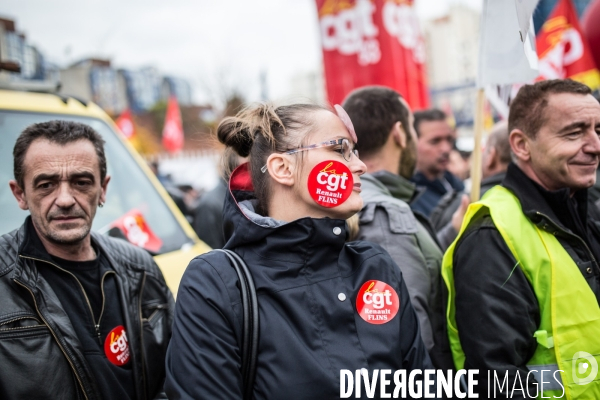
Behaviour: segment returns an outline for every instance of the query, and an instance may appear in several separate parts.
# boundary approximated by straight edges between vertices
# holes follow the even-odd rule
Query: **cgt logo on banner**
[[[397,2],[388,0],[383,7],[382,13],[384,25],[388,33],[392,36],[396,37],[401,45],[405,48],[412,50],[413,59],[416,63],[421,64],[425,63],[425,44],[420,29],[416,14],[408,2]]]
[[[325,3],[321,11],[322,16],[320,22],[323,49],[329,51],[337,50],[342,55],[357,55],[359,65],[377,64],[381,58],[380,44],[378,40],[379,28],[374,22],[375,5],[370,0],[357,0],[353,6],[351,2],[337,2],[340,11],[336,14],[335,2],[331,1]],[[425,63],[425,50],[424,41],[420,32],[418,20],[411,5],[406,1],[397,2],[393,0],[387,0],[382,9],[382,20],[386,31],[390,36],[395,37],[402,46],[413,51],[413,60],[420,64]]]
[[[594,90],[600,87],[600,75],[593,59],[590,47],[582,33],[574,7],[570,0],[559,0],[551,15],[545,22],[537,36],[536,45],[539,58],[539,71],[540,75],[537,80],[570,78],[585,84]]]
[[[320,23],[323,49],[329,51],[337,50],[341,55],[358,55],[358,64],[363,65],[375,64],[380,61],[381,55],[379,43],[376,37],[379,32],[378,28],[373,22],[373,14],[376,7],[368,0],[357,0],[353,6],[350,2],[340,2],[338,6],[341,10],[336,15],[334,2],[330,1],[325,4],[321,10],[323,14]]]
[[[340,103],[351,90],[366,85],[384,85],[397,90],[403,94],[414,109],[427,108],[429,102],[425,66],[425,48],[418,21],[413,8],[413,0],[316,0],[317,4],[329,103]]]

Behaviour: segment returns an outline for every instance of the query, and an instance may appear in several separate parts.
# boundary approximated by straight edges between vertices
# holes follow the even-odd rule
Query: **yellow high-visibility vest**
[[[486,207],[494,223],[518,264],[533,288],[539,305],[541,322],[535,336],[539,345],[527,366],[532,371],[559,371],[562,383],[558,383],[549,372],[544,374],[544,390],[539,396],[559,397],[564,393],[564,399],[600,399],[600,309],[597,299],[576,264],[553,234],[539,228],[524,215],[518,198],[503,186],[497,186],[487,192],[483,199],[469,206],[459,236],[448,249],[443,259],[442,274],[449,291],[447,315],[449,340],[456,369],[463,369],[465,361],[465,355],[459,339],[455,316],[455,294],[453,267],[454,247],[476,213]],[[505,351],[516,351],[512,348]]]

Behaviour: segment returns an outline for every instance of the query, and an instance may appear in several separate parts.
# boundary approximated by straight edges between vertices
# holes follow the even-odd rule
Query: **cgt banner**
[[[351,90],[366,85],[383,85],[393,88],[404,96],[413,109],[421,109],[429,107],[429,97],[426,79],[425,58],[425,45],[413,7],[413,0],[316,0],[321,34],[328,100],[331,104],[342,103],[343,99]]]
[[[585,84],[593,90],[600,88],[600,75],[593,58],[587,39],[582,34],[575,9],[571,0],[559,0],[555,8],[538,33],[536,42],[539,59],[539,69],[540,75],[537,80],[570,78]]]

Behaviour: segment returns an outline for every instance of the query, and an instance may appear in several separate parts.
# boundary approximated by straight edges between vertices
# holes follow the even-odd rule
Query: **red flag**
[[[413,109],[421,109],[429,106],[429,94],[426,80],[425,57],[425,47],[416,15],[412,6],[414,0],[317,0],[317,5],[321,34],[328,99],[331,104],[341,103],[346,95],[353,89],[366,85],[383,85],[393,88],[404,96]]]
[[[136,209],[132,209],[109,226],[118,228],[123,232],[130,243],[154,252],[158,252],[162,245],[162,241],[149,227],[140,211]]]
[[[542,27],[536,38],[536,45],[539,58],[539,69],[540,75],[536,80],[569,78],[587,84],[593,91],[600,86],[600,75],[593,60],[589,45],[582,33],[574,6],[570,0],[559,0],[555,8]]]
[[[582,18],[581,24],[584,35],[588,40],[596,66],[596,67],[600,68],[600,24],[597,22],[600,21],[600,0],[592,0],[588,6]]]
[[[128,107],[118,118],[115,122],[118,127],[123,134],[128,140],[132,139],[135,134],[135,130],[132,117],[131,112]]]
[[[172,153],[179,151],[183,148],[184,137],[179,106],[177,100],[174,96],[171,96],[168,102],[163,133],[162,143],[166,150]]]

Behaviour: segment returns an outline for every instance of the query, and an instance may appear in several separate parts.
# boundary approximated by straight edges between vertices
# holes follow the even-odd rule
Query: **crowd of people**
[[[344,393],[342,371],[356,371],[353,397],[385,397],[383,372],[375,392],[360,382],[378,371],[400,371],[479,371],[473,390],[481,398],[535,398],[600,399],[600,265],[600,216],[597,183],[600,152],[600,105],[587,86],[571,80],[551,80],[523,86],[511,103],[508,121],[499,122],[488,134],[481,162],[481,201],[470,204],[464,178],[448,171],[452,154],[462,157],[456,146],[457,132],[440,109],[413,111],[399,92],[382,86],[359,87],[333,108],[304,104],[278,106],[255,104],[220,122],[216,135],[225,147],[222,182],[200,200],[194,221],[196,229],[215,250],[192,259],[182,278],[176,303],[151,255],[125,241],[90,232],[96,209],[103,206],[109,182],[102,137],[86,124],[61,121],[39,123],[24,129],[14,146],[14,179],[8,184],[20,208],[30,213],[20,229],[0,236],[0,396],[4,399],[334,399]],[[429,383],[422,372],[409,384],[408,399]],[[433,390],[439,398],[451,398],[467,386],[449,391]],[[249,313],[247,298],[254,294],[255,309]],[[246,270],[250,283],[243,280],[237,267]]]

